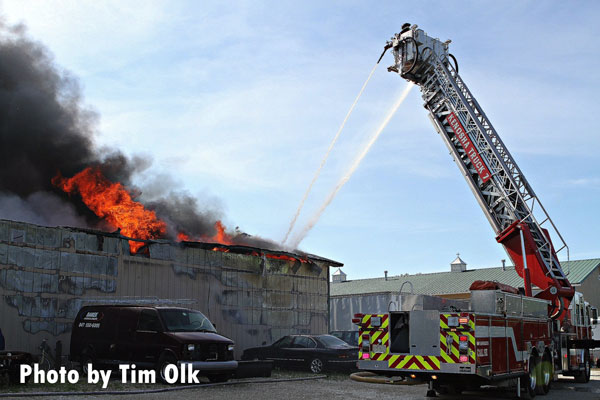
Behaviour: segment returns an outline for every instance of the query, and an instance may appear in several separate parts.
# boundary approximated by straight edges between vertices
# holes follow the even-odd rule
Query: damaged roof
[[[342,267],[343,263],[308,253],[298,251],[294,253],[281,250],[274,250],[266,248],[255,247],[243,245],[228,245],[211,242],[184,241],[178,242],[164,239],[146,240],[130,238],[121,234],[119,230],[112,232],[107,232],[94,229],[64,226],[48,227],[24,222],[0,219],[0,222],[16,222],[22,224],[42,227],[49,229],[63,229],[74,232],[80,232],[130,241],[143,242],[147,244],[168,244],[174,246],[193,247],[236,254],[241,254],[259,256],[265,255],[270,258],[288,259],[294,259],[303,262],[309,261],[322,263],[334,267]],[[137,253],[131,255],[150,256],[150,253],[142,247]]]

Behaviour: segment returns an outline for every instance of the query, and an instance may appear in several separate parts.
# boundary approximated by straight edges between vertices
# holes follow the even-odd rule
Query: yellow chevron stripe
[[[428,370],[433,370],[433,367],[429,364],[428,360],[427,362],[423,356],[416,356],[417,360],[421,362],[421,363],[427,371]]]
[[[439,358],[435,356],[430,356],[429,358],[435,365],[439,370],[441,364]]]
[[[382,325],[381,328],[388,328],[389,324],[389,316],[383,323],[382,321]]]
[[[376,331],[372,333],[371,338],[371,343],[376,344],[378,344],[378,339],[385,333],[382,331]]]
[[[470,319],[469,320],[469,327],[473,330],[475,330],[475,321]]]
[[[392,355],[388,361],[388,367],[391,368],[391,365],[401,356],[397,355]]]
[[[407,363],[411,360],[412,356],[406,356],[398,365],[396,368],[404,368]]]
[[[473,334],[467,333],[468,338],[470,343],[474,344],[475,346],[475,338]]]
[[[382,343],[390,342],[389,341],[389,332],[386,332],[382,339]]]
[[[453,359],[447,354],[445,352],[441,352],[441,355],[440,355],[443,359],[445,363],[455,363]]]

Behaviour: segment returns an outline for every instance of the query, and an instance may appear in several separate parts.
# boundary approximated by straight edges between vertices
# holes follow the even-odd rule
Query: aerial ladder
[[[564,251],[568,260],[569,248],[539,199],[475,98],[459,75],[457,60],[448,51],[450,40],[443,42],[429,36],[415,25],[404,24],[401,32],[397,34],[386,44],[385,50],[392,48],[395,62],[388,70],[397,73],[403,78],[419,86],[431,121],[442,138],[460,169],[496,234],[496,240],[503,245],[514,264],[517,272],[524,280],[524,291],[527,296],[532,296],[532,283],[541,291],[534,296],[552,301],[552,318],[564,318],[574,291],[556,255]],[[554,232],[560,243],[560,248],[555,249],[549,233]]]
[[[578,382],[589,382],[591,364],[590,349],[600,346],[600,341],[592,340],[592,326],[598,322],[598,310],[585,301],[581,293],[576,293],[560,263],[558,253],[568,260],[570,249],[483,110],[458,73],[458,63],[449,50],[449,40],[444,42],[429,36],[415,25],[404,24],[401,31],[388,41],[378,63],[389,49],[393,51],[394,63],[388,70],[419,86],[429,118],[458,166],[495,232],[497,242],[503,245],[525,285],[521,290],[495,282],[474,282],[468,302],[436,298],[423,299],[424,295],[403,295],[402,304],[398,310],[372,314],[355,314],[353,320],[359,331],[359,369],[386,375],[397,375],[428,382],[430,395],[449,389],[455,390],[516,380],[518,397],[522,386],[530,397],[548,393],[552,381],[559,373],[574,376]]]

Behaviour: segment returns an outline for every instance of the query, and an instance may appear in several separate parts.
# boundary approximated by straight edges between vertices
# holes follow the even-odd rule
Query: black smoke
[[[65,177],[70,177],[88,167],[98,167],[109,180],[124,184],[134,196],[143,194],[143,190],[132,186],[132,176],[147,173],[152,160],[142,156],[128,157],[117,149],[97,148],[94,139],[98,132],[98,113],[84,104],[80,86],[76,77],[56,64],[50,52],[40,43],[28,37],[24,25],[10,26],[0,20],[0,159],[2,163],[0,170],[0,219],[13,219],[45,225],[62,225],[106,229],[106,225],[101,221],[76,197],[67,195],[52,185],[52,178],[59,173]],[[168,237],[174,239],[179,231],[196,238],[212,237],[216,232],[215,223],[223,217],[221,210],[210,208],[203,211],[195,198],[185,192],[174,190],[166,183],[144,203],[169,225]],[[236,242],[249,245],[268,244],[271,248],[276,247],[273,243],[238,232]]]

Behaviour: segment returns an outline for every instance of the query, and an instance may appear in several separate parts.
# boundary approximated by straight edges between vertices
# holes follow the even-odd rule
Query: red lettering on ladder
[[[471,140],[471,139],[454,113],[450,113],[447,118],[448,123],[454,132],[461,145],[467,154],[473,166],[482,180],[484,184],[491,178],[491,173],[476,150]]]

